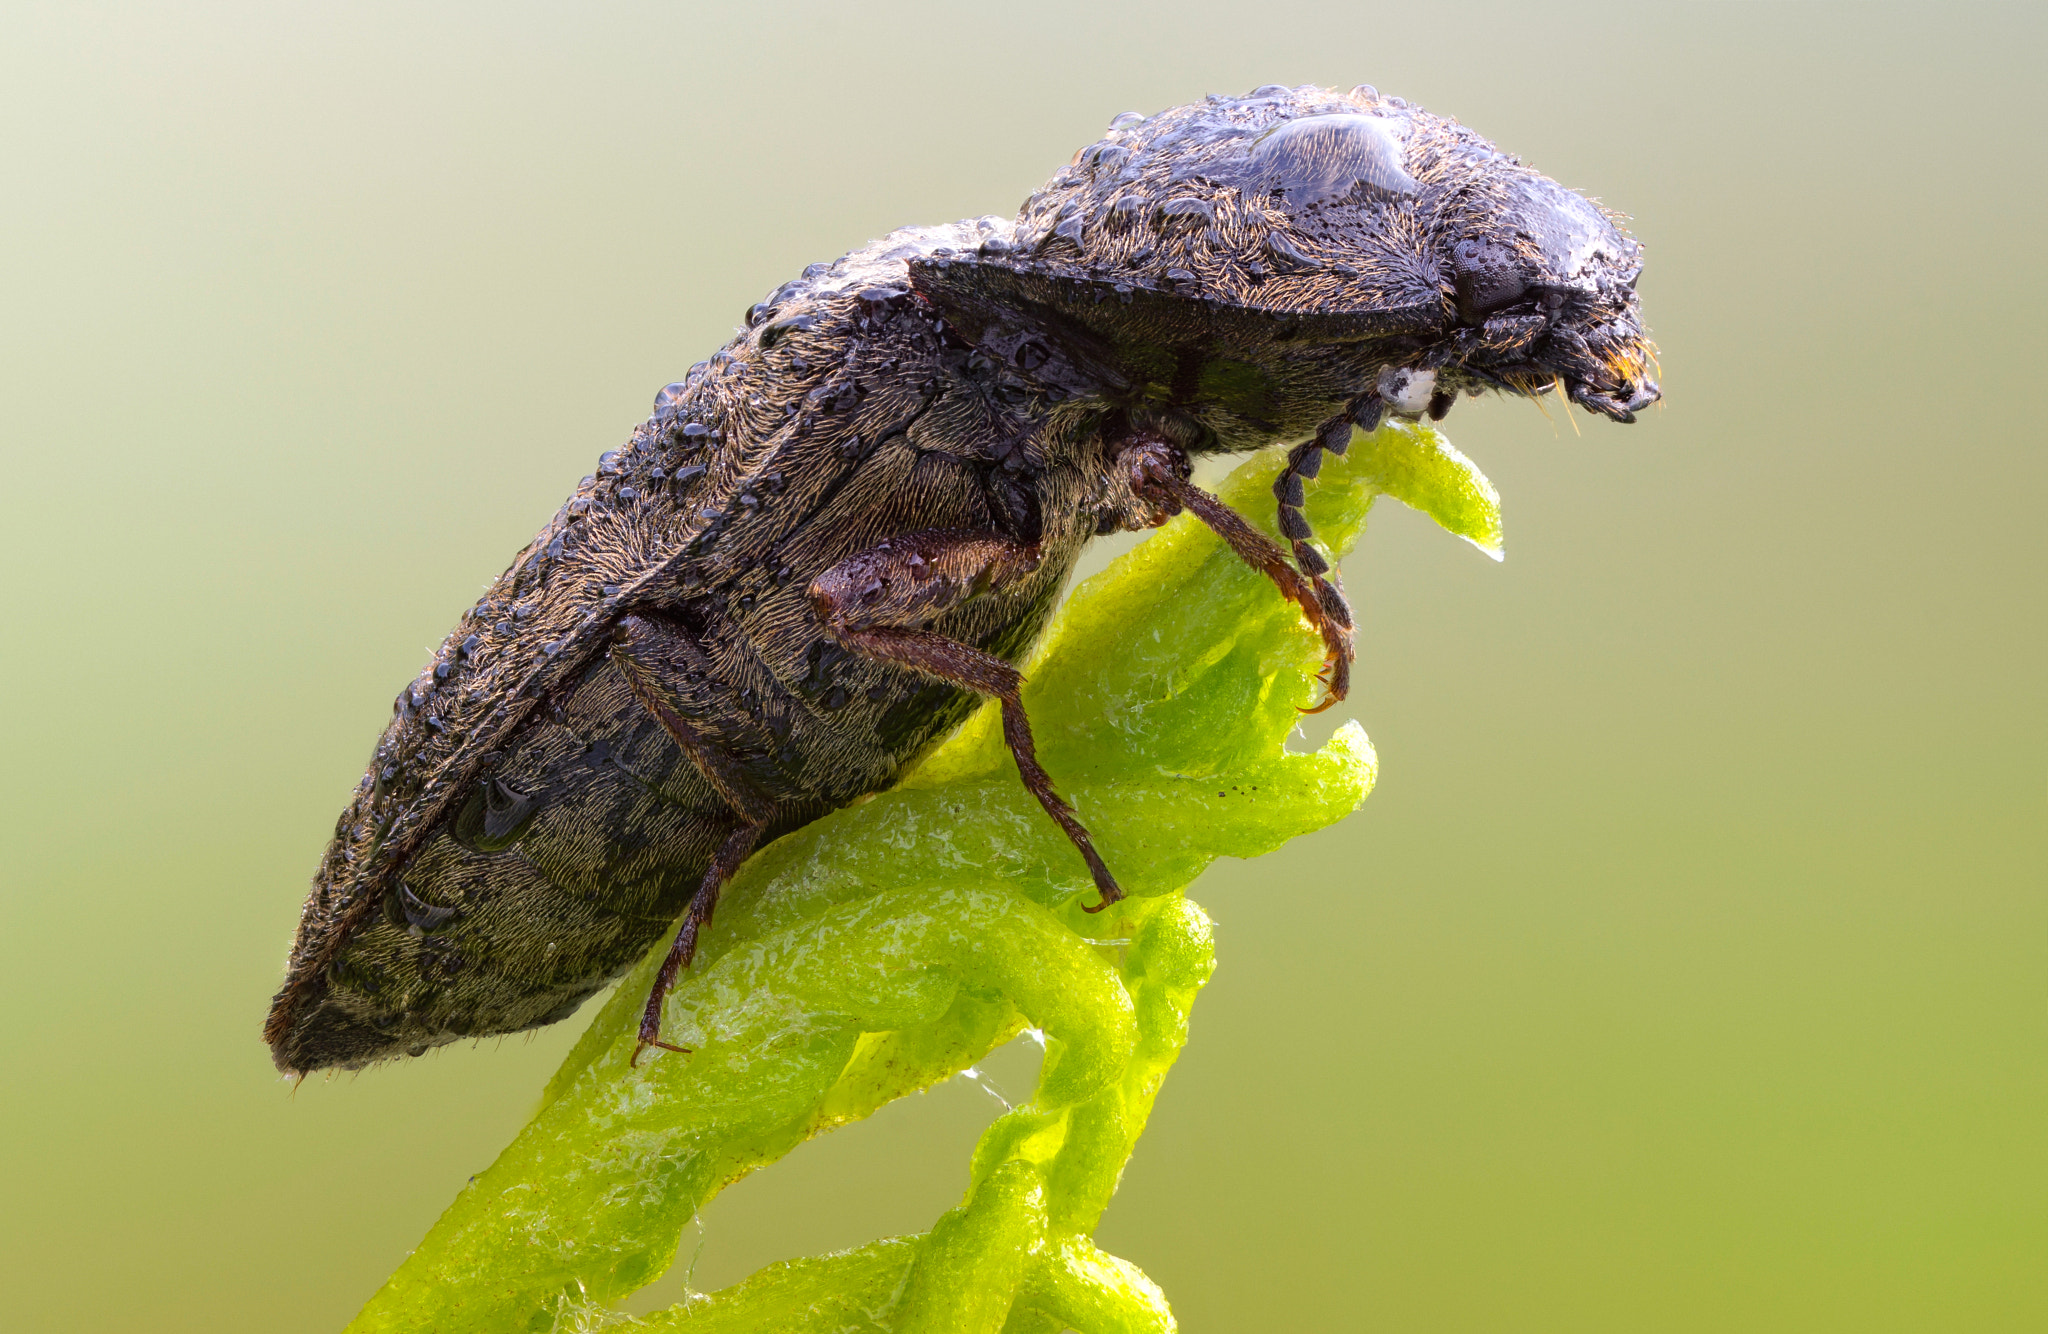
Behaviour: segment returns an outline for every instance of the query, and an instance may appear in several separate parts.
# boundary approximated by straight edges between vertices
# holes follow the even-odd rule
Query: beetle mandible
[[[756,846],[883,786],[983,698],[995,698],[1023,782],[1085,860],[1103,905],[1120,897],[1115,878],[1035,757],[1017,669],[1089,538],[1193,512],[1297,604],[1326,645],[1326,704],[1348,690],[1352,617],[1300,509],[1323,456],[1390,413],[1441,418],[1460,392],[1559,393],[1622,423],[1659,396],[1635,290],[1642,252],[1609,215],[1453,122],[1373,90],[1266,87],[1115,122],[1009,219],[903,229],[785,284],[747,312],[745,330],[657,397],[654,414],[612,453],[456,626],[426,670],[406,688],[321,862],[264,1035],[283,1071],[351,1068],[466,1037],[522,1030],[561,1020],[675,929],[638,1032],[642,1047],[660,1046],[661,999],[690,959],[723,885]],[[1192,459],[1298,440],[1275,487],[1283,547],[1189,481]]]

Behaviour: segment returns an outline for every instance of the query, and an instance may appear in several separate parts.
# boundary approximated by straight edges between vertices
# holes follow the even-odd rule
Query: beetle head
[[[1500,389],[1534,396],[1559,386],[1584,407],[1624,421],[1658,396],[1634,290],[1642,252],[1603,210],[1505,155],[1468,129],[1363,86],[1348,93],[1269,86],[1242,98],[1215,98],[1148,117],[1125,114],[1021,208],[1013,238],[915,267],[921,284],[967,305],[1027,307],[1070,322],[1108,345],[1136,385],[1185,401],[1190,383],[1226,385],[1230,436],[1296,428],[1302,418],[1376,388],[1394,411],[1443,410],[1456,390]],[[1190,352],[1205,370],[1190,377]]]
[[[1451,240],[1447,253],[1450,297],[1459,326],[1449,339],[1458,356],[1445,370],[1446,388],[1501,388],[1532,395],[1555,386],[1585,408],[1624,422],[1661,395],[1651,370],[1655,351],[1644,332],[1635,285],[1642,266],[1642,248],[1587,199],[1520,165],[1512,164],[1473,176],[1445,204],[1441,224]]]

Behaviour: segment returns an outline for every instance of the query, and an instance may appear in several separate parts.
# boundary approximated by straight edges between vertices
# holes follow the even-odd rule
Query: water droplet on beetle
[[[1208,201],[1188,196],[1169,198],[1158,207],[1156,216],[1162,228],[1173,230],[1193,230],[1208,226],[1214,221],[1214,207]]]
[[[1264,249],[1274,262],[1276,271],[1283,273],[1306,272],[1319,267],[1319,262],[1300,249],[1288,235],[1277,230],[1267,234],[1264,243]]]
[[[1301,117],[1283,122],[1256,138],[1239,171],[1223,173],[1225,179],[1249,196],[1280,192],[1290,210],[1342,199],[1362,185],[1384,194],[1403,196],[1418,193],[1420,185],[1406,170],[1398,120],[1352,112]]]
[[[395,904],[409,934],[418,937],[461,916],[458,909],[430,904],[416,894],[405,881],[399,880],[394,894]]]

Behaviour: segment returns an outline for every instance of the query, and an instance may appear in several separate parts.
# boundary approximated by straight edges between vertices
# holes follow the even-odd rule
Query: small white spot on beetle
[[[1390,410],[1405,415],[1417,415],[1426,409],[1434,392],[1437,373],[1433,370],[1404,367],[1387,367],[1380,372],[1376,385],[1377,391]]]

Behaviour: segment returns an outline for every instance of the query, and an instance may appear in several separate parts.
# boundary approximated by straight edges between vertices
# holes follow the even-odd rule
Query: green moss
[[[697,962],[669,999],[665,1035],[695,1049],[629,1066],[637,1018],[660,948],[624,981],[553,1079],[531,1124],[460,1196],[350,1327],[359,1331],[544,1330],[591,1322],[669,1265],[688,1219],[720,1189],[805,1140],[964,1069],[1028,1024],[1044,1033],[1049,1051],[1033,1099],[992,1124],[974,1154],[965,1201],[925,1234],[770,1267],[729,1290],[692,1299],[642,1323],[673,1330],[1157,1331],[1173,1328],[1163,1295],[1134,1268],[1089,1241],[1187,1031],[1189,1009],[1214,964],[1209,920],[1179,892],[1216,856],[1254,857],[1348,814],[1371,790],[1376,760],[1361,728],[1349,722],[1312,755],[1284,749],[1301,707],[1315,697],[1320,645],[1293,607],[1204,530],[1183,517],[1075,591],[1027,668],[1026,700],[1045,762],[1132,897],[1095,918],[1079,909],[1095,896],[1079,858],[1020,785],[989,709],[978,714],[893,790],[825,818],[761,851],[731,885]],[[1499,512],[1492,486],[1433,429],[1391,423],[1326,464],[1306,510],[1333,556],[1350,549],[1377,494],[1395,495],[1497,556]],[[1277,451],[1240,466],[1222,493],[1255,520],[1270,520]]]

